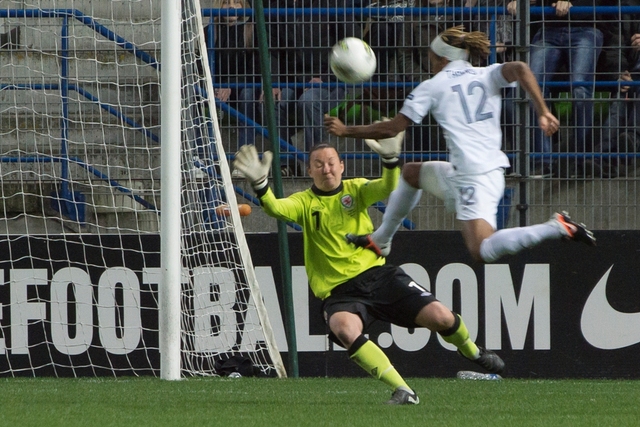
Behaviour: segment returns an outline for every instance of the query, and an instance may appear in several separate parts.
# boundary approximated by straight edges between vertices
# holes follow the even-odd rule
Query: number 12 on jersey
[[[467,88],[466,94],[465,94],[461,85],[459,84],[451,87],[452,91],[458,94],[468,124],[489,119],[493,117],[493,113],[490,111],[483,111],[487,100],[487,94],[485,86],[480,81],[472,81]],[[480,92],[481,98],[475,111],[474,118],[472,119],[467,101],[467,97],[474,96],[474,92],[477,88]]]

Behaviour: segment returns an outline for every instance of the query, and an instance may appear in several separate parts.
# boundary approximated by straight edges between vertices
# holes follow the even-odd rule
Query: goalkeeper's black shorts
[[[323,307],[325,322],[336,312],[347,312],[358,314],[362,319],[365,329],[375,320],[387,321],[398,326],[410,328],[419,327],[414,321],[422,308],[436,300],[433,294],[418,284],[399,267],[387,264],[383,266],[374,267],[366,271],[333,289],[330,296],[324,300]]]

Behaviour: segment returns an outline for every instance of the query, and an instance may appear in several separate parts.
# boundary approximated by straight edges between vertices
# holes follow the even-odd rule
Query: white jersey
[[[456,60],[447,64],[444,69],[432,78],[421,83],[408,95],[400,112],[415,123],[421,123],[425,116],[430,112],[443,129],[450,156],[450,161],[458,174],[480,174],[499,168],[509,168],[509,160],[501,150],[502,142],[502,133],[500,124],[502,101],[501,88],[514,86],[505,79],[501,71],[502,64],[496,64],[486,67],[473,67],[468,61]]]

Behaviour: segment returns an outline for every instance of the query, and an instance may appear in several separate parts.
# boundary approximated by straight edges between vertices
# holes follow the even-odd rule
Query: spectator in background
[[[302,94],[305,80],[299,69],[298,50],[302,46],[299,22],[303,18],[293,14],[265,14],[269,39],[271,73],[275,106],[275,112],[279,136],[282,141],[286,141],[289,145],[280,145],[280,151],[282,156],[281,165],[283,176],[298,175],[301,170],[292,154],[288,154],[296,151],[296,147],[291,144],[291,138],[297,131],[297,113],[294,107],[296,101]],[[291,9],[303,7],[302,0],[269,0],[268,8],[273,9]]]
[[[387,109],[391,114],[383,114],[388,117],[394,116],[405,97],[418,83],[432,76],[428,52],[431,42],[440,32],[451,26],[464,23],[468,26],[477,19],[469,14],[463,15],[460,8],[471,7],[471,0],[385,0],[369,5],[373,8],[443,8],[424,15],[391,15],[387,17],[381,17],[370,23],[370,29],[367,34],[367,40],[374,50],[380,64],[378,78],[381,82],[396,83],[377,95],[382,99],[384,96],[394,104]],[[423,121],[423,126],[407,128],[406,143],[407,154],[416,154],[419,160],[423,153],[435,154],[440,151],[443,155],[446,151],[446,144],[441,130],[431,117],[427,116]],[[458,8],[455,12],[445,8]]]
[[[479,16],[479,21],[473,28],[485,33],[492,37],[491,25],[495,22],[495,40],[491,40],[493,45],[495,45],[496,55],[496,62],[507,62],[513,60],[513,41],[515,20],[513,14],[509,13],[506,7],[503,14],[494,14],[489,12],[493,12],[492,8],[506,6],[508,0],[468,0],[470,7],[486,8],[488,12]]]
[[[595,9],[591,14],[583,14],[569,13],[572,6],[601,6],[601,0],[576,0],[572,1],[536,0],[534,6],[555,8],[555,14],[542,16],[542,24],[532,39],[529,65],[536,78],[542,85],[545,98],[550,98],[550,90],[548,84],[558,73],[565,63],[567,67],[568,78],[572,84],[573,116],[575,150],[579,154],[593,149],[590,131],[593,119],[593,101],[596,64],[603,45],[603,32],[598,28]],[[552,149],[551,138],[543,134],[539,129],[534,129],[534,153],[551,153]],[[535,168],[544,175],[551,174],[551,158],[543,158],[534,164]],[[568,173],[584,174],[583,157],[578,157],[576,161],[576,169]],[[506,6],[511,13],[517,14],[517,2],[513,1]]]
[[[215,73],[213,75],[214,82],[223,86],[214,90],[215,98],[219,101],[228,103],[236,109],[240,114],[253,121],[261,121],[261,109],[258,103],[263,89],[251,85],[261,82],[257,41],[254,23],[249,16],[221,16],[213,26],[213,37]],[[247,144],[255,145],[255,130],[241,120],[238,127],[238,147]],[[252,8],[248,0],[215,0],[212,8],[229,9],[247,9]],[[211,30],[207,28],[204,33],[211,34]]]
[[[625,14],[620,17],[616,14],[613,20],[607,22],[604,31],[606,41],[601,62],[602,66],[600,70],[605,76],[611,76],[621,82],[620,88],[615,88],[612,94],[615,99],[610,105],[608,117],[602,127],[602,133],[600,141],[595,150],[604,154],[611,153],[637,153],[640,148],[640,86],[623,85],[625,81],[640,82],[640,14]],[[615,177],[625,174],[628,158],[614,156],[610,157],[594,158],[594,175],[604,177]],[[620,6],[640,6],[640,0],[622,0]]]
[[[509,0],[469,0],[469,7],[485,8],[488,12],[478,15],[478,21],[472,28],[488,34],[495,49],[495,57],[491,55],[486,65],[496,62],[502,63],[513,61],[515,57],[514,47],[515,13],[511,13],[506,6]],[[503,103],[501,124],[503,136],[503,150],[508,153],[519,149],[516,145],[517,138],[516,133],[516,113],[518,94],[516,88],[509,87],[503,89]],[[504,13],[494,13],[496,7],[504,7]],[[511,173],[513,169],[507,168],[507,174]]]
[[[303,129],[305,150],[309,151],[314,145],[327,141],[328,137],[323,125],[323,115],[345,100],[346,88],[340,85],[330,87],[317,85],[312,87],[296,88],[296,84],[303,83],[307,84],[338,83],[330,69],[329,60],[331,47],[340,40],[346,37],[362,38],[362,26],[354,15],[336,16],[332,14],[306,14],[284,19],[275,28],[272,24],[271,47],[278,50],[273,75],[275,80],[280,86],[281,92],[276,107],[276,114],[282,139],[289,140],[298,129]],[[335,0],[273,0],[270,7],[309,8],[345,8],[360,7],[352,0],[347,2]],[[282,82],[289,86],[281,86]]]
[[[452,17],[436,13],[417,17],[400,13],[387,15],[375,16],[367,22],[366,35],[365,41],[370,45],[376,54],[379,65],[379,76],[381,80],[402,82],[410,81],[419,82],[429,77],[428,47],[430,42],[444,28],[444,24]],[[448,4],[448,0],[385,0],[378,2],[373,2],[367,7],[385,9],[453,6]]]

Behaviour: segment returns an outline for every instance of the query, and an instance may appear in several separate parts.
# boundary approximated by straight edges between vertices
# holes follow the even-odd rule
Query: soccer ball
[[[360,39],[353,37],[348,37],[341,40],[333,46],[330,58],[330,67],[335,76],[341,81],[347,83],[360,83],[370,79],[376,71],[376,58],[374,53],[367,43]]]

